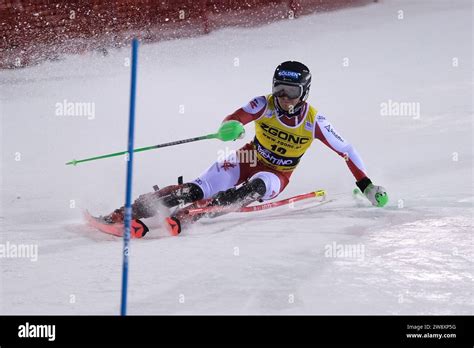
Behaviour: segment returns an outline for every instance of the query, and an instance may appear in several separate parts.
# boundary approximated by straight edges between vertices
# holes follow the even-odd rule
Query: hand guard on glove
[[[385,188],[381,186],[374,185],[368,177],[356,182],[356,184],[365,196],[374,206],[381,207],[385,206],[388,202],[388,196]]]
[[[223,141],[229,141],[233,140],[242,139],[245,135],[245,130],[243,125],[241,122],[234,120],[229,120],[231,121],[226,121],[222,123],[216,135],[217,138]]]

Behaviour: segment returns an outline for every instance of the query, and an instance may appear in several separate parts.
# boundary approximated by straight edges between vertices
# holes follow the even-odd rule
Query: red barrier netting
[[[176,38],[197,36],[225,26],[253,26],[296,17],[314,12],[328,11],[344,7],[363,5],[377,0],[197,0],[73,0],[69,1],[53,0],[0,0],[0,68],[11,68],[27,66],[49,59],[54,59],[65,53],[79,53],[92,50],[107,52],[107,48],[128,45],[132,37],[136,36],[146,43]]]

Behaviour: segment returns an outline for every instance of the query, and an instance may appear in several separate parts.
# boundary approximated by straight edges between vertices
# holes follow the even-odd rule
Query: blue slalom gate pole
[[[125,317],[127,310],[128,270],[129,260],[130,229],[132,213],[131,204],[132,184],[134,137],[135,110],[136,88],[137,62],[138,41],[135,37],[132,42],[131,83],[130,98],[129,119],[127,165],[126,186],[125,209],[124,223],[125,227],[124,233],[122,279],[121,308],[121,315]]]

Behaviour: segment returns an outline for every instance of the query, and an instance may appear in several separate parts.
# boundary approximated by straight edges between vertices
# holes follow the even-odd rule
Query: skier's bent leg
[[[139,196],[132,205],[132,217],[136,219],[152,217],[157,213],[160,203],[167,207],[171,207],[179,205],[194,202],[206,198],[210,198],[218,192],[226,190],[235,186],[239,180],[240,172],[240,167],[235,156],[231,156],[222,161],[218,161],[214,163],[200,176],[192,182],[181,185],[168,186],[156,192],[152,192]],[[106,220],[113,223],[123,221],[124,213],[124,206],[105,217]]]
[[[229,189],[219,192],[213,196],[213,199],[210,205],[221,206],[227,206],[232,205],[236,207],[240,207],[248,205],[253,202],[260,199],[267,200],[275,197],[285,185],[282,185],[280,179],[276,174],[269,172],[258,172],[251,177],[247,183],[238,188],[233,187]],[[205,213],[193,215],[189,215],[186,208],[177,211],[172,216],[167,218],[170,230],[173,235],[178,235],[181,231],[182,226],[198,220],[204,216],[215,217],[226,213],[220,212],[208,214]]]
[[[265,182],[260,178],[255,178],[238,188],[233,187],[224,191],[221,191],[214,195],[209,205],[212,206],[231,206],[238,207],[245,206],[263,197],[267,190]],[[188,215],[186,208],[177,211],[170,217],[167,218],[170,231],[173,235],[179,234],[183,225],[196,221],[206,215],[209,217],[216,217],[225,214],[225,212],[209,213],[204,213],[193,215]]]

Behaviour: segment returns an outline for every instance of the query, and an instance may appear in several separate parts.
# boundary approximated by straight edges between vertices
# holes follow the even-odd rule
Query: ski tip
[[[86,222],[90,224],[94,222],[102,222],[100,217],[96,217],[91,214],[88,210],[83,210],[83,218],[84,218]]]
[[[315,196],[317,197],[321,197],[326,196],[326,191],[324,189],[321,189],[314,191]]]
[[[82,211],[83,218],[86,220],[89,220],[92,216],[87,209],[86,209]]]
[[[90,220],[99,219],[93,215],[86,209],[82,211],[82,214],[85,220],[89,221]]]

